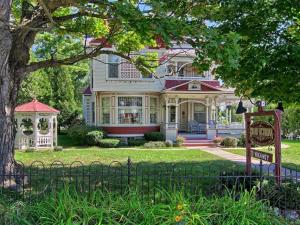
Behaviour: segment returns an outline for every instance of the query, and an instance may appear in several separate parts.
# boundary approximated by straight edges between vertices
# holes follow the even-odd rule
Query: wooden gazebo
[[[30,102],[17,106],[15,110],[16,124],[17,130],[15,142],[15,148],[21,149],[34,148],[52,148],[57,145],[57,116],[59,111],[53,108],[34,99]]]

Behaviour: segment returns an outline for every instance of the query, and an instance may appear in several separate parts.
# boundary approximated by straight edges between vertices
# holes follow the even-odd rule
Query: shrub
[[[177,136],[176,139],[175,145],[179,147],[183,145],[185,139],[183,139],[185,138],[181,136]]]
[[[63,151],[63,147],[61,146],[55,146],[54,149],[54,151]]]
[[[26,149],[25,148],[25,152],[34,152],[36,149],[34,147],[30,147]]]
[[[159,141],[151,141],[149,142],[144,144],[144,147],[147,148],[161,148],[166,147],[166,146],[165,142]]]
[[[167,148],[168,147],[173,147],[173,141],[169,140],[166,140],[165,144]]]
[[[241,147],[245,147],[246,145],[246,138],[244,133],[242,134],[241,134],[240,138],[238,140],[238,144],[237,145]]]
[[[220,136],[216,137],[213,139],[213,141],[214,143],[219,145],[223,142],[224,138]]]
[[[111,148],[118,147],[120,143],[120,140],[115,138],[109,138],[105,139],[100,140],[100,142],[99,143],[101,147],[106,148]]]
[[[281,209],[288,209],[292,210],[300,208],[300,184],[295,181],[291,180],[283,180],[281,184],[282,185],[278,185],[273,181],[275,180],[268,181],[270,180],[264,180],[262,183],[262,190],[259,196],[263,199],[269,199],[270,202],[272,206],[277,207]]]
[[[163,133],[159,132],[147,132],[149,133],[145,133],[144,136],[146,141],[164,141],[165,139],[165,137]]]
[[[131,146],[142,146],[147,142],[143,139],[129,139],[128,141],[128,145]]]
[[[238,139],[237,139],[233,137],[225,137],[221,143],[222,146],[227,147],[237,147]]]
[[[103,136],[103,132],[102,131],[94,130],[96,131],[91,131],[86,134],[85,137],[85,143],[90,146],[92,146],[99,145],[101,140],[102,140]]]
[[[67,132],[68,136],[75,142],[79,144],[83,145],[87,144],[86,140],[87,142],[86,135],[90,132],[95,131],[99,131],[99,128],[93,126],[81,125],[75,125],[71,127],[70,127]],[[101,131],[103,136],[105,135],[103,131]]]

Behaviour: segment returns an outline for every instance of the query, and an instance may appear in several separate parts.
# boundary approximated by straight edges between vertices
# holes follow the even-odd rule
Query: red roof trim
[[[28,103],[22,104],[16,107],[15,111],[18,112],[40,112],[55,113],[59,113],[60,111],[53,108],[34,99],[30,102]]]
[[[189,80],[166,80],[165,86],[165,90],[171,90],[182,86],[195,81],[200,83],[200,84],[210,88],[216,91],[221,91],[219,83],[219,81],[207,81]]]

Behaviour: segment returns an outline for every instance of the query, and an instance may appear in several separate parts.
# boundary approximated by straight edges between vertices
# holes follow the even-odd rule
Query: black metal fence
[[[300,204],[300,174],[296,168],[292,169],[282,169],[281,184],[276,184],[276,178],[273,174],[275,168],[274,164],[261,164],[252,165],[253,170],[251,176],[245,174],[245,166],[241,164],[227,167],[217,166],[213,164],[204,166],[196,163],[139,163],[135,164],[129,157],[127,162],[122,162],[114,161],[109,165],[96,162],[86,165],[79,161],[75,161],[68,165],[58,161],[56,161],[49,165],[45,165],[41,162],[37,161],[33,162],[30,166],[21,166],[17,173],[8,170],[6,174],[0,174],[3,181],[1,185],[0,194],[4,194],[14,198],[19,198],[27,201],[32,201],[51,193],[56,193],[66,187],[71,188],[79,192],[89,194],[96,190],[107,191],[120,194],[126,194],[129,190],[134,190],[140,193],[144,199],[150,202],[156,202],[164,200],[160,193],[160,188],[169,192],[176,191],[181,191],[186,194],[191,194],[196,196],[200,194],[211,195],[221,195],[230,191],[234,191],[238,197],[238,192],[245,189],[249,190],[256,188],[258,198],[266,200],[273,206],[283,209],[288,209],[299,210]]]

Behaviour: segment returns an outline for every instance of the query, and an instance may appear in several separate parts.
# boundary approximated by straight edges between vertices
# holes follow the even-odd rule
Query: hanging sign
[[[259,121],[252,123],[250,126],[250,139],[252,143],[257,145],[260,146],[266,146],[274,144],[275,136],[275,132],[273,127],[270,123],[263,121]]]
[[[251,149],[251,153],[252,157],[266,161],[271,162],[273,162],[273,154],[260,151],[259,151],[255,149]]]

